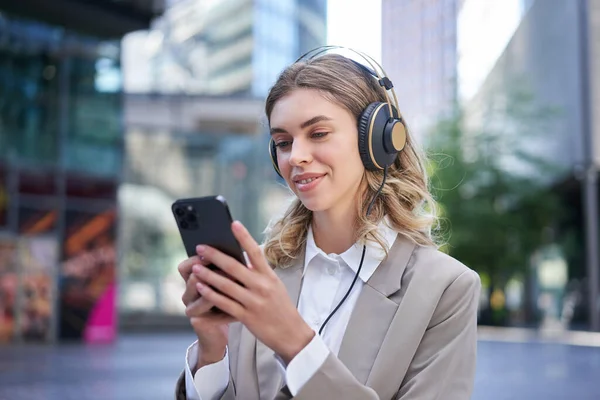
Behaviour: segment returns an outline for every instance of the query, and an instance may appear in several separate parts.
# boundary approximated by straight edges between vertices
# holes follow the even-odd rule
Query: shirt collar
[[[304,269],[304,273],[308,265],[313,258],[320,256],[329,259],[333,259],[340,258],[355,274],[358,269],[363,251],[363,245],[356,243],[340,255],[334,254],[327,254],[316,246],[311,225],[310,224],[307,234]],[[373,274],[378,266],[385,257],[385,250],[376,242],[368,241],[362,268],[359,276],[362,281],[366,283]],[[390,227],[385,217],[378,225],[378,231],[388,250],[390,249],[397,237],[397,232]]]

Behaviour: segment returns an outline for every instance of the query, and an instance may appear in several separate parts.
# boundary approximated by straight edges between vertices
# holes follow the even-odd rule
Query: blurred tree
[[[519,276],[526,281],[529,276],[529,260],[533,253],[545,244],[556,239],[553,233],[560,209],[560,197],[550,190],[550,182],[560,174],[560,169],[543,157],[544,141],[549,139],[541,136],[557,111],[549,107],[537,107],[530,94],[518,88],[499,98],[479,115],[479,119],[467,121],[462,112],[447,120],[440,121],[430,136],[428,148],[430,155],[432,173],[431,186],[440,207],[442,249],[478,272],[490,295],[502,289],[511,278]],[[493,301],[492,314],[485,323],[503,324],[507,313],[502,301]]]

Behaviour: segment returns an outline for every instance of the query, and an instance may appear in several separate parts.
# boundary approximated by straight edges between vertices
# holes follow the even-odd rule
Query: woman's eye
[[[278,142],[274,145],[278,148],[284,148],[288,146],[289,146],[290,142],[288,141],[281,141],[279,142]]]
[[[312,137],[315,138],[321,138],[327,135],[329,133],[327,132],[316,132],[312,134]]]

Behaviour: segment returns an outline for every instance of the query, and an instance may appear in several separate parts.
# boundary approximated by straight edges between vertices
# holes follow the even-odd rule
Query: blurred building
[[[402,0],[382,0],[382,60],[384,68],[394,83],[400,107],[405,118],[415,137],[422,141],[426,140],[427,132],[439,119],[453,110],[457,95],[457,24],[458,0],[430,0],[424,1]]]
[[[114,338],[117,324],[115,310],[116,264],[117,188],[121,179],[123,154],[121,49],[120,38],[128,32],[146,28],[162,8],[161,1],[145,1],[127,0],[94,2],[74,0],[37,1],[33,0],[0,0],[0,341],[71,339],[91,341],[108,341]]]
[[[233,217],[243,222],[257,241],[262,240],[264,229],[274,214],[285,205],[289,192],[277,180],[268,155],[269,136],[264,110],[265,96],[281,71],[306,51],[326,43],[326,0],[180,0],[169,2],[165,14],[153,23],[151,29],[130,33],[123,41],[123,62],[125,97],[125,164],[122,184],[119,191],[120,216],[120,267],[119,306],[123,328],[148,329],[169,326],[189,327],[180,296],[185,287],[176,267],[186,256],[170,208],[175,199],[220,194],[227,199]]]
[[[537,299],[540,291],[551,289],[581,299],[572,316],[575,326],[590,326],[594,319],[598,324],[598,311],[590,314],[590,304],[598,304],[598,255],[597,170],[600,160],[600,50],[600,2],[594,0],[492,1],[464,0],[459,18],[460,77],[461,97],[469,127],[484,130],[495,124],[510,132],[514,127],[509,120],[493,120],[490,113],[497,109],[510,110],[511,105],[519,104],[523,109],[517,110],[513,107],[512,112],[524,112],[526,108],[546,111],[527,121],[529,127],[520,138],[518,151],[524,151],[553,165],[556,171],[541,177],[563,197],[565,219],[557,231],[570,235],[569,246],[562,247],[560,256],[566,263],[552,262],[553,266],[566,264],[568,271],[548,274],[537,272],[541,276],[564,276],[561,282],[548,283],[546,289],[542,278],[531,294]],[[523,173],[531,172],[516,159],[509,157],[507,167]]]
[[[324,43],[326,32],[326,0],[186,0],[176,2],[169,7],[162,18],[156,21],[151,30],[129,35],[124,42],[125,50],[124,67],[126,91],[132,93],[146,93],[150,92],[216,95],[231,94],[244,94],[264,96],[280,71],[303,53]]]
[[[529,7],[533,4],[533,0],[492,0],[488,1],[470,0],[460,0],[457,18],[457,34],[458,96],[461,102],[468,102],[477,92],[503,52],[519,26]]]

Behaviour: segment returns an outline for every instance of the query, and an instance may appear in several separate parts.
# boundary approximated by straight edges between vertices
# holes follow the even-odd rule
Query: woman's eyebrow
[[[319,122],[326,121],[330,121],[333,119],[329,117],[324,115],[318,115],[302,123],[300,126],[301,129],[304,129]],[[285,129],[277,127],[271,127],[270,130],[270,134],[272,135],[278,133],[288,133]]]
[[[329,121],[333,119],[324,115],[318,115],[302,123],[300,126],[301,129],[305,129],[307,127],[322,121]]]

